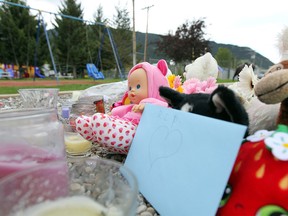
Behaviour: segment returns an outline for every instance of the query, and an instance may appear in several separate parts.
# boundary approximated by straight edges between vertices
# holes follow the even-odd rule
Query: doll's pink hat
[[[147,62],[143,62],[136,65],[132,68],[128,74],[128,78],[129,77],[131,73],[137,69],[142,68],[146,71],[146,73],[148,80],[148,95],[149,97],[158,99],[164,101],[164,100],[159,94],[159,87],[161,86],[165,86],[169,87],[169,84],[166,75],[168,71],[168,66],[166,61],[162,59],[161,60],[160,59],[156,65],[156,66],[151,64]]]

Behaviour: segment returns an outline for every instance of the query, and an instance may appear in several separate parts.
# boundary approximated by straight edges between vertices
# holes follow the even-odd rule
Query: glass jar
[[[76,125],[75,121],[78,117],[83,115],[86,116],[91,116],[96,113],[95,105],[92,103],[79,102],[74,104],[73,103],[71,110],[69,119],[69,123],[73,131],[76,132]]]
[[[19,89],[18,91],[23,102],[23,107],[26,108],[41,108],[57,108],[57,105],[59,90],[58,88],[34,88],[32,89]]]
[[[105,113],[104,96],[102,95],[95,95],[91,96],[83,96],[78,99],[78,102],[81,103],[93,103],[95,107],[95,111],[98,113]]]
[[[9,110],[0,112],[0,138],[1,136],[0,145],[0,178],[13,173],[14,172],[29,168],[38,164],[56,160],[66,160],[66,155],[64,141],[64,132],[62,124],[58,119],[56,110],[54,109],[32,108],[34,109],[21,109]]]

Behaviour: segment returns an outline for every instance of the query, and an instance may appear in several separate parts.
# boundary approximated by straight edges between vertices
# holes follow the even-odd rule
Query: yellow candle
[[[79,155],[87,153],[91,149],[92,143],[89,141],[85,140],[82,136],[77,133],[71,132],[65,132],[65,140],[66,152],[72,155]]]
[[[69,197],[63,198],[53,201],[47,201],[33,206],[21,212],[19,212],[14,216],[22,216],[26,215],[33,216],[90,216],[123,216],[120,209],[107,209],[107,208],[88,197],[82,196],[75,196],[73,197]]]

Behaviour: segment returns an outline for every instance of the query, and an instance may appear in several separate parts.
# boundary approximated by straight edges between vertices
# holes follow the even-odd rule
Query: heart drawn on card
[[[155,130],[151,137],[149,145],[149,154],[150,168],[158,161],[172,156],[177,153],[180,149],[182,144],[183,138],[181,131],[174,129],[169,128],[166,126],[162,126]]]

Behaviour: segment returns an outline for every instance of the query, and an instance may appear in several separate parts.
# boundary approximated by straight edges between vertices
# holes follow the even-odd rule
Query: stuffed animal
[[[241,71],[242,71],[245,66],[252,66],[252,67],[255,72],[256,67],[255,65],[247,62],[246,62],[243,64],[239,65],[236,69],[234,74],[232,80],[236,80],[234,79],[238,80],[239,79],[239,75]]]
[[[288,149],[287,145],[288,141],[288,130],[287,126],[279,125],[279,129],[274,132],[265,130],[261,130],[250,136],[248,136],[246,141],[242,144],[233,168],[226,188],[217,213],[216,216],[229,216],[233,215],[250,216],[256,216],[288,215]]]
[[[195,61],[190,64],[186,65],[185,69],[185,73],[186,80],[193,78],[196,78],[200,80],[201,81],[207,80],[208,77],[213,77],[216,79],[218,76],[218,66],[217,62],[209,52],[207,52],[207,53],[200,57],[198,57]]]
[[[266,104],[260,101],[255,94],[255,87],[259,81],[258,78],[254,72],[253,65],[247,65],[245,64],[239,74],[238,81],[228,86],[229,88],[233,90],[240,99],[248,114],[249,118],[249,134],[254,134],[256,131],[264,129],[269,130],[274,130],[278,127],[276,121],[279,111],[280,103],[272,104]]]
[[[274,131],[260,130],[249,136],[241,146],[233,168],[225,191],[216,216],[244,215],[270,216],[273,215],[288,215],[288,126],[288,60],[288,56],[285,56],[280,62],[271,67],[257,83],[255,87],[255,96],[264,104],[271,105],[281,103],[277,121],[278,126]],[[284,50],[288,50],[288,28],[283,31],[286,35],[283,39],[281,45],[284,46]]]
[[[135,134],[139,122],[146,103],[151,103],[167,107],[169,106],[164,99],[159,94],[158,90],[160,86],[169,86],[166,74],[169,69],[165,60],[159,60],[156,66],[152,65],[147,62],[143,62],[136,65],[132,68],[128,74],[128,85],[126,94],[129,100],[124,100],[113,107],[110,114],[98,113],[95,114],[91,117],[82,116],[77,118],[75,122],[76,124],[76,129],[79,134],[87,140],[98,143],[109,151],[115,153],[127,154]]]
[[[210,94],[200,93],[196,93],[190,94],[180,93],[170,88],[164,87],[159,88],[160,95],[165,99],[172,108],[201,115],[227,121],[236,123],[248,126],[249,122],[248,115],[241,103],[239,99],[235,96],[234,92],[225,86],[220,85]]]

